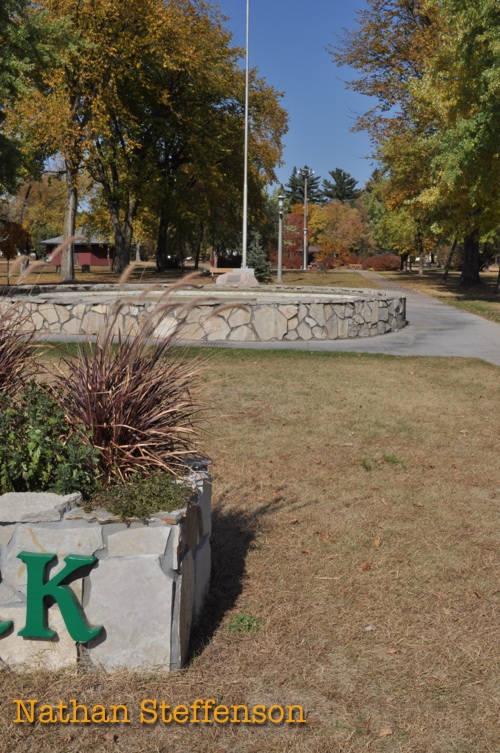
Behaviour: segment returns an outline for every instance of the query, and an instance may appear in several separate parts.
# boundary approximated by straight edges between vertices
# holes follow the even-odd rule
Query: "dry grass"
[[[330,270],[326,274],[311,270],[306,272],[299,270],[295,271],[284,271],[283,284],[298,285],[366,288],[378,288],[377,284],[366,279],[356,272],[348,270]],[[129,273],[128,281],[135,283],[170,283],[179,281],[186,273],[177,269],[169,270],[160,275],[156,271],[155,262],[140,262],[128,268]],[[42,285],[52,285],[60,283],[60,274],[56,274],[55,267],[47,264],[31,262],[24,280],[25,284]],[[119,276],[106,267],[91,267],[90,273],[82,274],[78,266],[75,271],[75,275],[79,283],[99,283],[118,284]],[[6,262],[0,261],[0,285],[7,285]],[[18,266],[11,262],[10,283],[16,283],[19,273]],[[209,286],[215,283],[208,275],[198,279],[197,283]],[[186,272],[191,268],[187,265]]]
[[[412,273],[380,273],[386,278],[410,288],[436,298],[443,302],[470,313],[477,315],[494,322],[500,323],[500,296],[495,291],[498,273],[495,267],[491,271],[481,274],[481,285],[471,287],[463,287],[459,285],[459,272],[451,272],[447,281],[443,279],[444,270],[425,270],[423,276],[419,276],[416,272]]]
[[[498,753],[498,700],[500,696],[498,630],[500,608],[498,518],[500,495],[498,468],[498,369],[479,361],[235,350],[216,353],[203,386],[214,410],[208,449],[214,460],[214,520],[212,589],[204,618],[193,641],[194,655],[188,669],[169,675],[45,673],[2,674],[1,751],[31,752],[218,753],[229,751],[251,753]],[[144,697],[187,704],[199,698],[213,697],[223,703],[301,703],[307,711],[308,726],[139,725],[138,704]],[[36,698],[48,704],[75,698],[86,704],[128,704],[132,725],[13,725],[13,698]],[[258,632],[239,634],[229,628],[244,614],[264,621]]]
[[[283,276],[283,285],[290,285],[317,286],[358,288],[369,289],[377,289],[380,287],[377,283],[367,279],[355,271],[336,269],[325,272],[319,272],[315,270],[308,270],[284,271]],[[275,276],[272,281],[275,282]]]

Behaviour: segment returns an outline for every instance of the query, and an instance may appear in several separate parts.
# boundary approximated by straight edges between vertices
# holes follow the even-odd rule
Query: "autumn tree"
[[[410,88],[414,103],[415,119],[427,125],[426,135],[431,153],[431,182],[421,193],[420,199],[432,208],[439,207],[446,211],[454,229],[461,229],[464,240],[464,259],[461,277],[461,284],[468,285],[479,283],[479,271],[481,266],[480,245],[500,223],[500,184],[499,175],[500,135],[498,127],[500,112],[500,13],[495,0],[479,0],[473,4],[460,0],[446,0],[441,3],[428,1],[434,12],[441,12],[443,20],[437,51],[426,62],[423,74]]]
[[[360,190],[356,189],[357,181],[348,172],[336,167],[333,171],[329,171],[332,180],[324,179],[322,190],[324,200],[329,201],[338,200],[342,202],[352,201],[360,195]]]
[[[316,260],[326,269],[333,267],[335,263],[342,264],[346,262],[350,253],[359,248],[368,232],[368,228],[360,210],[341,201],[337,200],[321,206],[313,206],[309,225],[313,243],[319,247],[319,252],[316,253]]]
[[[378,103],[358,120],[357,128],[368,128],[388,181],[391,209],[407,208],[417,223],[421,240],[433,226],[440,232],[461,233],[464,238],[464,262],[461,280],[465,285],[479,282],[479,241],[498,220],[498,173],[495,160],[499,150],[498,128],[493,125],[498,119],[498,89],[500,76],[498,63],[499,17],[497,4],[491,0],[482,0],[473,6],[465,0],[388,0],[370,0],[368,9],[358,15],[359,27],[346,35],[334,53],[335,62],[348,63],[361,73],[349,84],[358,91],[375,97]]]

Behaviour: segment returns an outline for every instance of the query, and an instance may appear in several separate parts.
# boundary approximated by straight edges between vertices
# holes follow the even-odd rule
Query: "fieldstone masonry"
[[[0,665],[13,668],[43,667],[53,669],[74,665],[79,661],[111,671],[122,668],[178,670],[186,661],[192,624],[199,618],[209,586],[211,562],[210,544],[211,526],[211,479],[205,463],[194,460],[186,481],[193,489],[193,501],[183,510],[155,513],[147,523],[137,520],[125,522],[103,510],[95,510],[88,514],[78,507],[82,495],[74,494],[63,497],[46,493],[6,494],[0,497],[0,623],[11,620],[15,623],[9,631],[0,635]],[[57,554],[57,563],[49,572],[50,579],[64,567],[63,558],[69,554],[95,555],[98,561],[87,576],[70,584],[90,624],[105,626],[100,635],[86,644],[77,644],[71,638],[56,603],[48,611],[48,625],[58,634],[53,640],[29,639],[18,636],[26,619],[27,567],[16,555],[23,551]]]
[[[392,292],[355,289],[303,288],[268,286],[254,290],[230,290],[216,286],[193,291],[176,291],[171,298],[172,307],[163,313],[157,324],[155,336],[166,337],[182,322],[177,335],[182,341],[228,342],[333,340],[375,336],[402,329],[406,324],[406,298]],[[15,296],[2,298],[0,307],[16,303],[22,311],[28,312],[38,334],[77,335],[95,336],[103,329],[119,295],[123,304],[116,322],[116,330],[131,336],[137,331],[142,316],[154,310],[158,303],[158,293],[145,297],[143,288],[131,285],[118,293],[99,286],[89,286],[73,292],[55,285],[53,289],[40,288],[36,296],[21,289]]]

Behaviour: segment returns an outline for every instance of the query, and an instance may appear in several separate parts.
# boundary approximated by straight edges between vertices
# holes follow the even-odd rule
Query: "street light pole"
[[[307,270],[308,250],[308,202],[307,189],[308,179],[314,175],[314,171],[306,166],[306,167],[302,169],[301,173],[304,179],[304,225],[303,256],[303,270]]]
[[[245,80],[245,102],[244,125],[244,174],[243,197],[243,223],[242,246],[242,260],[241,265],[242,269],[247,269],[247,228],[248,206],[248,157],[249,103],[249,0],[246,0],[246,57]]]
[[[284,197],[281,193],[278,197],[279,221],[278,248],[278,260],[277,279],[277,283],[283,283],[282,274],[282,252],[283,230],[283,205]]]

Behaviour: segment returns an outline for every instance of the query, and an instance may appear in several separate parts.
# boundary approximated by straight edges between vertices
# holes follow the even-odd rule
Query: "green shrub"
[[[177,483],[169,473],[161,473],[154,476],[138,479],[126,484],[121,484],[105,487],[94,494],[85,509],[90,510],[96,507],[103,507],[109,511],[125,519],[134,518],[147,519],[154,513],[160,511],[171,511],[184,508],[188,505],[193,495],[193,491],[190,487]]]
[[[0,492],[49,491],[62,494],[80,491],[87,497],[97,486],[97,452],[73,433],[56,401],[41,387],[32,383],[25,387],[15,397],[0,392]]]
[[[256,233],[248,249],[247,260],[248,267],[253,268],[255,277],[260,282],[265,283],[269,283],[272,279],[271,267],[267,259],[266,254],[261,244],[261,237],[259,233]]]

